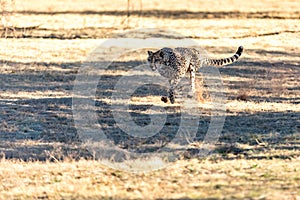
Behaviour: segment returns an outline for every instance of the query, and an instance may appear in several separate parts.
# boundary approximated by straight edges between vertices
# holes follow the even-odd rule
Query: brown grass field
[[[175,0],[129,1],[129,8],[126,0],[88,0],[41,1],[35,0],[0,0],[1,17],[0,32],[0,91],[0,199],[199,199],[208,200],[231,199],[268,200],[279,199],[300,200],[300,17],[300,4],[298,0],[277,1],[273,0],[256,0],[245,2],[234,0],[215,0],[211,1],[197,0],[185,1]],[[165,39],[172,45],[185,45],[187,40],[193,40],[212,57],[224,57],[231,56],[239,45],[244,45],[244,52],[239,61],[231,65],[219,68],[226,96],[226,119],[219,139],[208,156],[204,157],[197,156],[197,151],[202,142],[198,140],[191,141],[187,151],[178,159],[164,168],[146,173],[131,173],[107,167],[82,145],[75,126],[72,109],[73,86],[79,69],[93,50],[106,41],[117,38],[131,38],[138,43],[151,42],[153,38]],[[145,63],[147,56],[146,49],[128,53],[113,62],[107,71],[90,71],[91,74],[104,77],[97,86],[96,107],[99,123],[114,140],[122,140],[109,108],[111,101],[109,95],[119,77],[127,75],[130,68]],[[144,90],[140,96],[132,97],[130,108],[135,113],[134,118],[137,124],[149,124],[149,113],[147,109],[151,103],[162,109],[169,109],[178,114],[177,106],[162,103],[159,96]],[[203,137],[209,125],[211,111],[209,106],[211,101],[208,89],[202,85],[203,81],[198,74],[199,108],[202,114],[201,123],[202,127],[197,131],[197,139]],[[99,60],[104,61],[117,49],[128,50],[126,46],[115,44],[101,47],[103,54],[99,55]],[[169,128],[178,126],[176,116],[170,119]],[[143,30],[134,34],[128,33],[136,28]],[[167,128],[165,135],[171,133]],[[147,28],[155,31],[146,32]]]

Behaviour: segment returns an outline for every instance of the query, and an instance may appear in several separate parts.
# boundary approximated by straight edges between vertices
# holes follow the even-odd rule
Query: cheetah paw
[[[168,102],[168,98],[164,96],[162,97],[161,98],[161,102],[162,100],[165,104],[166,103]]]

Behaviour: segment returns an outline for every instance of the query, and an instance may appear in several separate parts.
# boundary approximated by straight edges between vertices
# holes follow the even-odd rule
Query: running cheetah
[[[175,100],[174,92],[178,84],[183,77],[189,72],[190,77],[191,89],[192,93],[195,94],[195,74],[198,69],[203,66],[203,64],[207,65],[216,66],[221,66],[233,63],[240,57],[243,51],[243,47],[241,45],[237,51],[234,55],[228,58],[221,59],[217,59],[201,58],[201,55],[199,51],[193,48],[185,48],[179,47],[174,49],[170,48],[163,48],[155,52],[148,51],[148,58],[147,60],[152,70],[157,71],[164,77],[168,79],[170,86],[168,94],[171,103],[174,104]],[[168,100],[167,96],[160,99],[166,103]]]

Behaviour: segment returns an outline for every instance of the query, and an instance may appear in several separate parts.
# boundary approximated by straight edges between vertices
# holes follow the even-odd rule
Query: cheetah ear
[[[160,51],[159,54],[162,59],[164,56],[164,52],[162,51]]]
[[[152,51],[148,51],[148,55],[151,56],[153,55],[153,52]]]

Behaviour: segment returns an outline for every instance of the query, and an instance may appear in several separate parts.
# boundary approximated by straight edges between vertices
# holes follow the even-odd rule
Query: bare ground
[[[142,12],[139,2],[133,2],[130,8],[130,18],[127,18],[126,3],[114,1],[109,5],[102,2],[92,1],[88,4],[78,1],[69,3],[67,7],[58,2],[45,2],[43,6],[30,1],[26,2],[14,1],[8,3],[4,9],[13,12],[3,12],[4,25],[2,31],[0,57],[1,63],[0,124],[0,149],[3,159],[0,164],[1,190],[0,198],[28,199],[32,198],[67,199],[104,198],[125,199],[129,198],[174,199],[186,198],[203,199],[300,199],[299,171],[300,139],[300,93],[299,74],[300,50],[299,3],[295,1],[288,1],[283,4],[276,1],[255,1],[241,4],[237,1],[215,1],[210,3],[199,1],[186,4],[175,2],[172,9],[166,9],[166,2],[155,1],[143,2]],[[153,37],[160,37],[184,42],[184,38],[194,38],[211,56],[222,57],[231,55],[237,46],[244,45],[245,51],[241,60],[231,66],[219,68],[227,97],[226,104],[226,119],[221,136],[212,155],[204,159],[197,159],[197,146],[205,134],[209,124],[209,109],[205,110],[206,102],[210,101],[209,94],[201,104],[204,112],[197,135],[190,148],[179,161],[165,169],[145,174],[130,174],[106,168],[95,161],[74,161],[85,158],[91,160],[94,156],[80,145],[72,114],[72,91],[76,75],[89,53],[107,38],[132,37],[142,40]],[[144,63],[147,53],[139,52],[113,62],[109,70],[102,74],[98,85],[96,105],[100,124],[118,145],[123,145],[119,129],[115,126],[113,117],[109,111],[109,97],[116,81],[133,67]],[[144,88],[133,100],[130,109],[137,124],[144,125],[149,123],[149,116],[144,112],[150,103],[171,110],[172,106],[163,104],[158,96],[164,93],[165,89],[155,89],[156,93],[149,88]],[[157,28],[158,32],[144,32],[134,35],[123,32],[133,28]],[[175,110],[167,125],[172,128],[178,126],[178,116]],[[176,34],[170,34],[166,29],[176,30]],[[107,47],[107,51],[113,51],[113,47]],[[165,134],[171,133],[167,128]],[[202,92],[207,93],[205,86]]]

